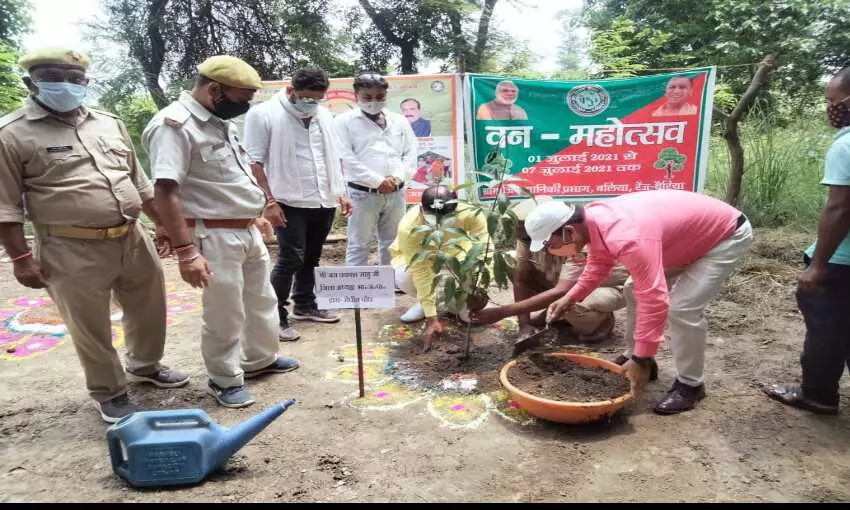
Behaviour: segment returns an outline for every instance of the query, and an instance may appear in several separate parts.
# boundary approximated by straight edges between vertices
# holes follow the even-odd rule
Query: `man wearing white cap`
[[[532,212],[526,221],[526,228],[532,240],[531,251],[546,250],[550,253],[568,257],[589,245],[589,257],[581,277],[568,293],[550,306],[547,317],[550,321],[558,318],[588,296],[610,273],[616,262],[622,263],[631,274],[625,288],[628,314],[625,335],[634,342],[630,359],[624,361],[624,373],[630,377],[634,391],[641,391],[649,378],[653,358],[663,340],[667,323],[678,377],[672,388],[654,409],[658,414],[676,414],[692,409],[704,396],[704,360],[707,331],[704,309],[744,257],[752,241],[752,229],[748,220],[739,210],[719,200],[701,194],[675,190],[659,190],[633,193],[581,207],[555,203],[543,204]]]
[[[526,200],[512,208],[519,220],[518,232],[515,256],[517,263],[511,274],[515,302],[508,305],[487,308],[470,314],[471,321],[476,324],[490,324],[511,316],[518,316],[521,336],[535,333],[535,328],[545,325],[545,311],[550,304],[567,293],[577,281],[584,268],[584,256],[564,257],[551,254],[545,251],[531,252],[529,247],[531,240],[525,230],[524,224],[527,216],[536,205],[551,201],[551,197],[544,196],[531,200]],[[600,287],[565,314],[565,320],[571,325],[581,342],[592,342],[602,340],[610,335],[615,325],[614,311],[624,307],[623,286],[628,276],[624,268],[618,265]],[[569,218],[564,215],[570,214],[570,207],[559,203],[551,206],[557,209],[558,214],[555,218],[560,226]],[[544,312],[532,319],[531,312]]]

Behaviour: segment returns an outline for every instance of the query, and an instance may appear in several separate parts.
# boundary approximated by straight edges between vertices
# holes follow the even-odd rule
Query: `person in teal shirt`
[[[768,396],[785,404],[821,414],[837,414],[839,399],[839,382],[846,364],[850,367],[850,264],[850,66],[842,68],[829,83],[826,92],[828,117],[831,125],[839,130],[826,154],[824,179],[820,183],[828,187],[828,199],[819,223],[817,241],[806,250],[804,260],[807,268],[798,276],[797,302],[806,324],[806,335],[801,358],[802,384],[774,384],[763,388]]]

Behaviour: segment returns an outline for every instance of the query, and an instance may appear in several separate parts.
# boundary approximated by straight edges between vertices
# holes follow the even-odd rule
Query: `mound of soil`
[[[396,362],[395,373],[403,379],[409,379],[413,384],[426,388],[440,387],[446,379],[477,379],[476,391],[489,392],[500,388],[499,370],[510,358],[513,348],[513,341],[502,337],[499,333],[488,331],[473,332],[473,342],[468,359],[464,359],[465,349],[465,326],[459,325],[457,331],[443,336],[441,340],[433,343],[430,351],[422,353],[422,341],[403,342],[391,349],[391,359]]]
[[[588,402],[604,401],[619,397],[629,392],[630,384],[626,378],[603,368],[581,366],[568,359],[546,356],[542,353],[536,352],[519,358],[516,364],[508,372],[508,380],[515,386],[525,392],[538,397],[559,401]]]

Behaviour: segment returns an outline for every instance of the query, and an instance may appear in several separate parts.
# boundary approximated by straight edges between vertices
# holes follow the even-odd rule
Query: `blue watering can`
[[[213,422],[205,412],[198,409],[150,411],[139,412],[129,415],[107,429],[107,439],[113,471],[133,486],[140,487],[193,484],[201,481],[217,468],[222,465],[237,451],[294,404],[296,400],[286,400],[272,406],[231,429],[224,428]]]

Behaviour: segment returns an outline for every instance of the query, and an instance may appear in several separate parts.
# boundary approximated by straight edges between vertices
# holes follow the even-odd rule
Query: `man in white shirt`
[[[353,202],[354,211],[348,222],[348,239],[346,262],[348,266],[362,266],[368,264],[369,246],[377,231],[380,254],[380,265],[390,265],[391,257],[388,249],[396,236],[399,223],[405,212],[404,181],[416,169],[417,153],[416,138],[409,123],[402,115],[385,110],[388,84],[382,76],[375,74],[364,74],[354,80],[354,90],[358,107],[335,117],[334,124],[340,143],[340,153],[345,167],[349,195]]]
[[[280,325],[279,334],[280,341],[296,341],[301,335],[290,325],[287,307],[291,290],[293,303],[292,319],[329,323],[339,322],[339,317],[318,309],[314,292],[314,268],[318,266],[324,243],[331,229],[337,206],[341,206],[344,215],[351,216],[351,204],[346,194],[331,113],[320,104],[329,86],[327,74],[318,68],[307,68],[296,71],[290,86],[267,101],[255,106],[248,112],[245,122],[245,146],[251,158],[253,172],[275,200],[267,206],[264,215],[274,225],[278,241],[278,258],[271,275],[271,282],[277,296]]]

